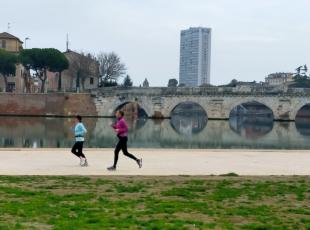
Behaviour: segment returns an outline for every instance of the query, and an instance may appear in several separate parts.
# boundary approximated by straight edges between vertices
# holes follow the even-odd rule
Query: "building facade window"
[[[90,80],[90,85],[93,85],[94,83],[94,78],[91,77]]]
[[[0,48],[1,48],[5,49],[6,47],[6,40],[1,40],[0,44]]]
[[[7,90],[5,91],[10,92],[14,92],[15,90],[15,83],[13,82],[9,82],[7,88]]]

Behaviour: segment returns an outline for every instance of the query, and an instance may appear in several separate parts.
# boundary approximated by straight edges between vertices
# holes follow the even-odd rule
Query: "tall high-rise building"
[[[211,29],[209,28],[195,27],[197,28],[190,28],[187,30],[182,30],[181,33],[180,58],[179,83],[188,86],[199,86],[207,83],[210,84],[210,75],[211,53]]]

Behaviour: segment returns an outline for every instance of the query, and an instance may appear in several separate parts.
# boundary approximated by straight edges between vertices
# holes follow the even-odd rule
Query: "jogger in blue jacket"
[[[71,152],[75,155],[80,158],[80,165],[83,167],[87,167],[88,165],[87,159],[83,153],[83,146],[85,139],[84,135],[87,133],[87,130],[82,122],[82,117],[78,115],[75,118],[76,124],[73,130],[75,137],[75,143],[72,148]]]

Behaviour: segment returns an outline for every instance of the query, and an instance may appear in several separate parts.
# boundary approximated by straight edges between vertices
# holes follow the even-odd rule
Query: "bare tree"
[[[98,54],[97,59],[99,63],[99,67],[101,82],[102,82],[101,86],[109,85],[118,82],[116,81],[126,73],[126,69],[125,64],[122,63],[119,56],[115,53],[114,52],[108,53],[107,53],[102,52]]]

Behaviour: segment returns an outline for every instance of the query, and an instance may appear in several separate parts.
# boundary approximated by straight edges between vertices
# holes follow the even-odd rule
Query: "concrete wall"
[[[61,94],[57,93],[51,94],[20,94],[2,93],[0,96],[0,115],[39,115],[43,116],[47,115],[64,116],[71,116],[77,114],[85,116],[96,116],[97,114],[95,106],[92,99],[91,95],[87,94]]]

